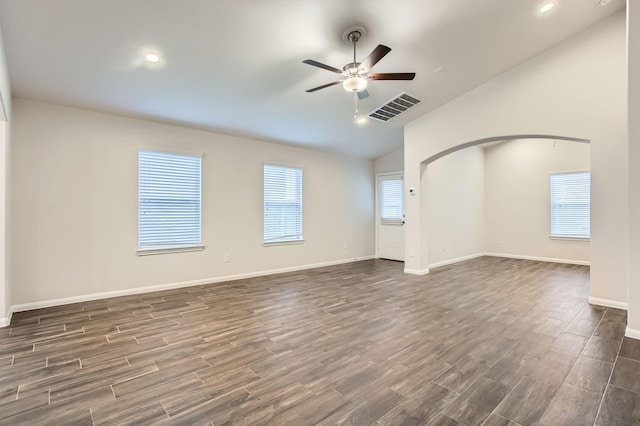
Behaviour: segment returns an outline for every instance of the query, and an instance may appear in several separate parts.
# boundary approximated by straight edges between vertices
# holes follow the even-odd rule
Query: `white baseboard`
[[[597,305],[607,307],[619,309],[624,310],[628,310],[628,305],[626,302],[622,302],[605,299],[597,298],[593,297],[589,297],[589,304]]]
[[[5,327],[10,325],[12,316],[14,311],[13,307],[11,307],[8,312],[7,315],[7,317],[0,317],[0,327]]]
[[[634,329],[627,327],[625,331],[625,336],[631,338],[640,340],[640,330]]]
[[[590,261],[583,261],[575,260],[540,257],[499,253],[489,253],[483,252],[447,260],[430,264],[428,268],[422,270],[405,268],[404,272],[409,274],[420,275],[428,274],[430,269],[465,261],[484,256],[500,257],[517,259],[549,262],[558,263],[584,265],[590,265]]]
[[[518,259],[525,260],[541,261],[546,262],[559,263],[580,265],[584,265],[589,266],[591,261],[574,260],[570,259],[565,259],[553,258],[530,256],[499,253],[490,253],[488,252],[483,254],[487,256]]]
[[[109,298],[114,297],[125,296],[158,291],[195,286],[199,285],[216,283],[270,275],[336,265],[374,259],[374,255],[359,257],[297,266],[268,270],[232,275],[209,278],[180,282],[119,290],[55,299],[34,302],[16,305],[11,306],[11,312],[18,312],[49,307]]]
[[[429,265],[429,269],[435,268],[452,264],[481,257],[485,255],[485,253],[476,253],[478,254],[474,254],[460,257],[443,261],[430,264]]]
[[[420,270],[421,269],[415,269],[405,268],[404,271],[404,273],[416,275],[425,275],[429,273],[429,268],[424,269]]]

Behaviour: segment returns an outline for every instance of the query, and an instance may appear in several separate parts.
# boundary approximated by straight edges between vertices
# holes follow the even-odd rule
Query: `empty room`
[[[627,0],[409,0],[401,2],[362,1],[224,0],[0,0],[0,424],[23,425],[521,425],[640,425],[640,99],[640,4]]]

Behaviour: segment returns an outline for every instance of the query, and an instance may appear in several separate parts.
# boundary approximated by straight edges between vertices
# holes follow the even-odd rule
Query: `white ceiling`
[[[597,0],[557,0],[557,7],[547,14],[539,15],[540,0],[240,0],[0,0],[0,20],[14,96],[200,128],[223,133],[331,150],[371,159],[402,146],[403,124],[473,88],[602,19],[624,8],[625,0],[613,0],[606,6],[600,6]],[[357,45],[359,61],[380,43],[393,50],[373,68],[377,72],[417,72],[415,81],[372,81],[369,86],[370,98],[360,102],[360,110],[367,113],[404,91],[422,100],[418,107],[386,123],[371,122],[361,127],[353,124],[353,98],[338,85],[309,94],[304,90],[336,80],[335,74],[301,63],[305,59],[313,59],[340,68],[350,60],[351,50],[341,39],[343,31],[354,24],[366,27],[368,37]],[[144,63],[141,55],[149,49],[161,53],[162,61],[154,66]],[[440,66],[446,70],[433,73]]]

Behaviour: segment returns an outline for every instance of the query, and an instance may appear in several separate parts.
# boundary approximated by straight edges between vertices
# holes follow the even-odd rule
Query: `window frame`
[[[262,226],[262,246],[265,247],[285,245],[303,244],[305,242],[304,235],[304,167],[270,162],[263,162],[262,175],[263,179],[262,184],[263,219]],[[299,203],[300,207],[299,218],[300,228],[299,239],[295,239],[265,240],[265,228],[266,224],[265,217],[266,206],[265,187],[266,178],[265,173],[267,167],[275,167],[285,169],[292,169],[300,172],[300,184]]]
[[[554,172],[549,174],[549,195],[548,199],[549,203],[549,238],[553,240],[563,240],[586,241],[590,241],[591,231],[590,225],[591,203],[591,175],[590,170],[576,170],[572,171]],[[573,234],[563,234],[553,233],[554,225],[553,217],[554,217],[553,181],[553,176],[566,175],[579,175],[582,174],[587,174],[589,178],[589,232],[588,236]]]
[[[137,245],[136,256],[142,256],[183,252],[202,251],[205,247],[202,242],[202,164],[203,154],[155,149],[155,148],[140,147],[138,150],[137,161],[138,168],[137,173],[138,184],[137,189],[138,204],[137,219]],[[170,157],[170,156],[181,157],[189,157],[193,159],[198,159],[198,190],[197,199],[198,231],[198,241],[191,241],[184,243],[172,243],[168,241],[157,245],[147,244],[141,244],[141,229],[143,208],[142,203],[144,198],[141,194],[142,185],[141,162],[143,153],[153,154],[157,154]]]

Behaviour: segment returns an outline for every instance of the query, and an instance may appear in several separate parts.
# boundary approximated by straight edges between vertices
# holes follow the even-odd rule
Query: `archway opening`
[[[590,168],[590,141],[582,138],[550,135],[527,134],[491,137],[466,142],[431,156],[421,163],[420,197],[422,230],[421,235],[424,260],[429,269],[484,255],[579,264],[590,264],[589,238],[555,235],[550,231],[554,218],[550,193],[551,176],[566,173],[588,173]]]

